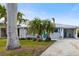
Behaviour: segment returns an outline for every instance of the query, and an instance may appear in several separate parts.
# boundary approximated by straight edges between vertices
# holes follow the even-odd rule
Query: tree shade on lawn
[[[8,3],[7,6],[7,43],[6,47],[8,50],[17,49],[15,48],[20,48],[19,37],[18,39],[17,30],[17,4],[13,3]]]

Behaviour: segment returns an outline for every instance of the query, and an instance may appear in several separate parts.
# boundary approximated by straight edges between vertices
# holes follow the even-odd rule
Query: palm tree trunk
[[[17,49],[15,48],[20,48],[20,45],[18,36],[17,31],[17,4],[13,3],[8,3],[7,6],[7,43],[6,47],[8,50]]]

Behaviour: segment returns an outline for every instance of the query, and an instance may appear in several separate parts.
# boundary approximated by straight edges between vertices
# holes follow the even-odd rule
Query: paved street
[[[79,56],[79,39],[61,39],[63,40],[58,40],[57,42],[53,44],[45,51],[40,55],[43,56]]]

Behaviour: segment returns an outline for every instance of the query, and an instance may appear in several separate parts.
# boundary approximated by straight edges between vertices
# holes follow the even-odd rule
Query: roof
[[[68,25],[64,24],[56,24],[56,28],[79,28],[79,26]]]
[[[18,28],[27,28],[27,26],[23,24],[24,25],[17,25]]]

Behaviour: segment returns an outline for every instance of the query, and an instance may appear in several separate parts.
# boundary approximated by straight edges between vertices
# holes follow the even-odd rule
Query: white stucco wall
[[[20,28],[19,31],[19,38],[26,38],[26,36],[27,32],[25,28]]]
[[[52,40],[56,40],[64,37],[64,29],[62,28],[58,28],[58,32],[53,32],[55,33],[50,34],[50,36]]]
[[[59,32],[53,32],[55,33],[51,33],[50,36],[52,40],[56,40],[60,38],[61,36]]]
[[[74,30],[74,37],[77,38],[78,38],[77,35],[77,30]]]
[[[64,37],[64,29],[62,27],[60,33],[62,34],[60,34],[63,39]]]

